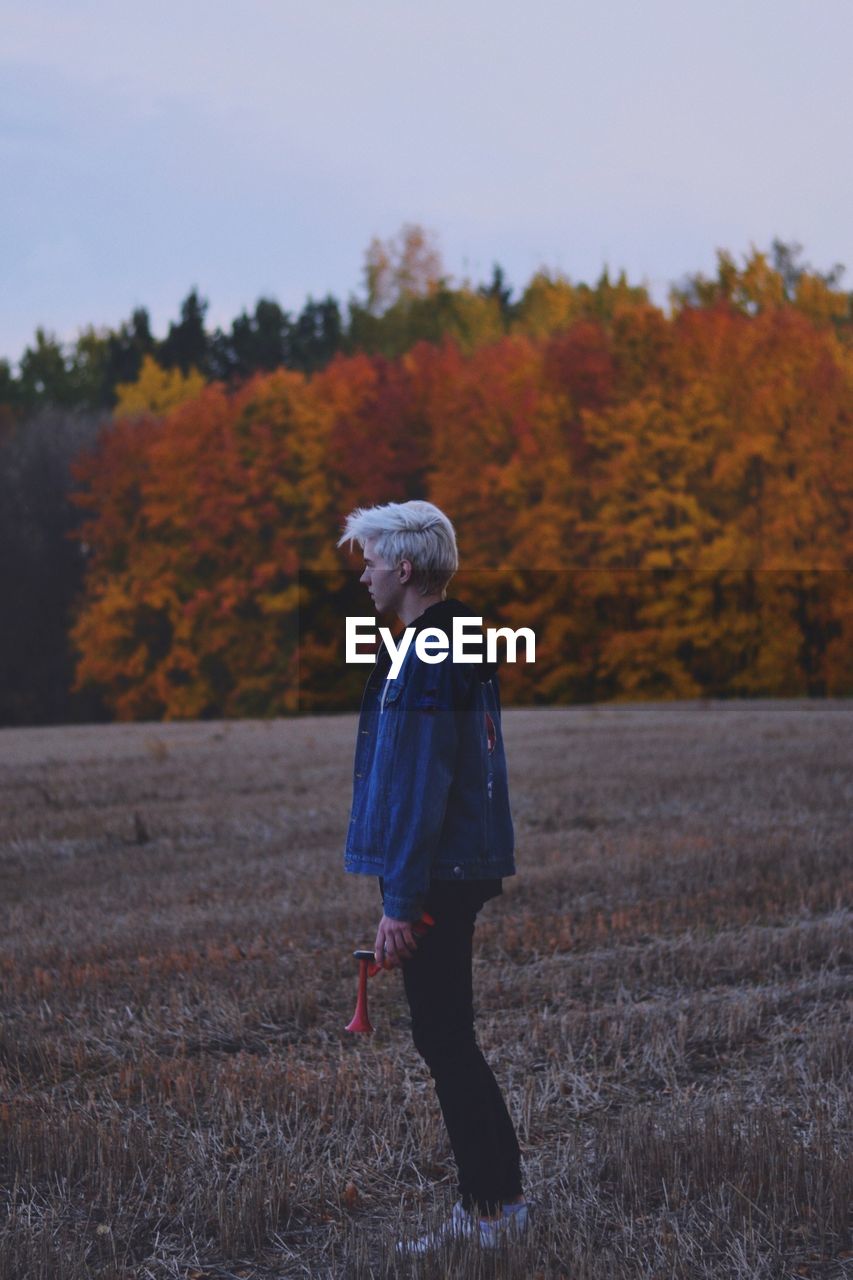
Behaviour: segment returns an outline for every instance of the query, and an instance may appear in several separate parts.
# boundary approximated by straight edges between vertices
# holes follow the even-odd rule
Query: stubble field
[[[375,879],[343,876],[341,852],[349,805],[355,718],[92,726],[0,731],[0,1280],[435,1276],[707,1279],[851,1275],[851,847],[853,715],[840,700],[508,709],[504,721],[520,872],[480,914],[474,941],[479,1040],[503,1088],[520,1137],[527,1193],[540,1203],[530,1240],[493,1256],[459,1244],[426,1262],[399,1263],[393,1241],[439,1219],[453,1201],[453,1166],[430,1078],[411,1045],[399,973],[380,975],[369,984],[373,1038],[344,1034],[357,991],[352,947],[372,943],[381,908]]]

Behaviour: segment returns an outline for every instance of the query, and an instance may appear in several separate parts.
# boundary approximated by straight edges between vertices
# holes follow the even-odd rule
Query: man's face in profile
[[[400,583],[397,571],[398,566],[391,565],[377,553],[373,539],[366,538],[363,551],[365,562],[365,567],[359,581],[367,586],[376,609],[378,613],[398,613],[398,607],[401,602],[404,586]]]

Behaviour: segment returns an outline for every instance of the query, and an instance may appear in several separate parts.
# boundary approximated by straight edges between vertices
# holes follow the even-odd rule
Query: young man
[[[394,615],[416,631],[396,678],[387,679],[392,659],[383,645],[363,694],[356,744],[352,808],[344,858],[347,872],[378,875],[383,909],[375,940],[375,961],[402,968],[415,1045],[431,1072],[458,1168],[460,1198],[449,1221],[437,1232],[397,1246],[400,1252],[424,1253],[449,1236],[478,1238],[488,1247],[527,1228],[529,1207],[522,1194],[518,1142],[500,1090],[475,1040],[472,989],[472,942],[476,914],[486,900],[502,892],[502,877],[516,873],[496,665],[453,662],[451,652],[434,664],[420,659],[415,646],[417,632],[438,628],[452,645],[454,616],[474,617],[472,610],[445,592],[459,562],[452,523],[437,507],[423,500],[356,510],[349,515],[339,544],[356,541],[364,550],[365,568],[359,580],[367,586],[377,613]],[[426,909],[435,925],[419,938],[411,929]],[[477,652],[468,634],[467,653]]]

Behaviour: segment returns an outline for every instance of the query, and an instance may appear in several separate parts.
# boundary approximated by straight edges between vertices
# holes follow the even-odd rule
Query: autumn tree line
[[[449,512],[457,528],[463,567],[450,589],[473,603],[491,625],[532,626],[537,634],[537,664],[502,667],[505,701],[548,703],[638,698],[847,695],[853,691],[853,296],[839,288],[841,268],[823,274],[800,262],[800,248],[775,242],[769,255],[753,250],[740,265],[720,251],[714,278],[693,275],[671,290],[668,314],[622,276],[587,285],[540,271],[516,298],[498,267],[488,285],[452,285],[427,234],[410,226],[367,252],[363,297],[350,300],[346,322],[333,298],[289,318],[269,299],[235,321],[229,334],[205,332],[203,303],[193,291],[163,342],[155,343],[142,319],[122,328],[114,352],[139,338],[132,362],[104,357],[99,399],[24,399],[30,368],[7,377],[0,441],[0,568],[8,621],[0,637],[0,718],[6,723],[292,714],[354,709],[366,670],[343,663],[343,618],[371,612],[358,579],[361,562],[335,547],[344,515],[355,506],[424,496]],[[35,390],[83,385],[66,350],[58,383],[41,378]]]

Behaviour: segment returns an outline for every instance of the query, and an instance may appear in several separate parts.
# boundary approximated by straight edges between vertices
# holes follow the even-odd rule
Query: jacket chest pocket
[[[397,679],[386,679],[384,682],[384,687],[380,695],[380,715],[384,714],[386,710],[393,709],[400,699],[403,691],[403,685],[401,681]]]

